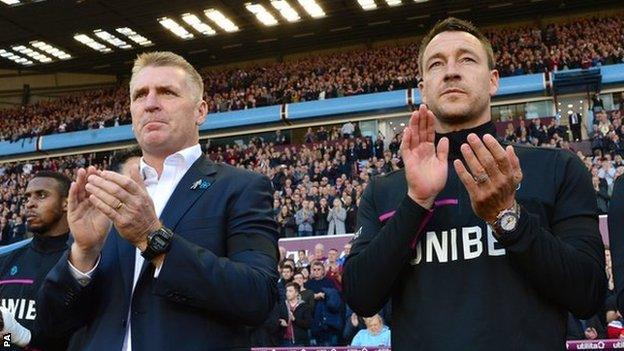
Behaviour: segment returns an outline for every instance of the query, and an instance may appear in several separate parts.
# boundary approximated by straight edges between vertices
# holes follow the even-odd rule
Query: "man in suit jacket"
[[[277,299],[277,229],[271,212],[272,190],[269,178],[230,166],[213,163],[202,154],[199,144],[199,127],[206,119],[207,105],[203,99],[203,82],[196,70],[181,57],[169,52],[154,52],[140,55],[135,62],[130,83],[131,111],[134,132],[143,154],[139,168],[130,168],[130,177],[110,171],[99,171],[92,167],[79,170],[70,190],[68,205],[68,222],[75,240],[70,249],[50,272],[40,293],[38,314],[45,329],[63,336],[82,328],[77,348],[81,350],[249,350],[248,325],[257,325],[264,321]]]

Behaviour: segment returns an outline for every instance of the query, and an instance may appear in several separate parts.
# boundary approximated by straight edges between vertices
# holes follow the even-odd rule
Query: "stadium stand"
[[[320,55],[284,62],[217,70],[205,69],[201,72],[205,83],[205,100],[209,103],[209,113],[241,110],[258,107],[396,90],[416,87],[419,77],[417,64],[418,42],[414,41],[407,44],[357,50],[348,52]],[[530,27],[490,30],[487,34],[492,43],[499,72],[503,77],[610,65],[624,62],[624,41],[621,34],[624,21],[620,16],[582,19],[556,24],[550,24],[543,30],[538,27]],[[0,110],[0,139],[14,142],[22,138],[29,138],[41,135],[87,129],[94,129],[130,123],[127,90],[124,84],[116,87],[78,93],[25,107]]]
[[[401,139],[400,129],[393,135],[362,133],[361,121],[332,123],[331,117],[344,111],[311,116],[310,111],[318,114],[320,104],[308,105],[298,103],[393,91],[397,93],[391,97],[405,109],[406,101],[417,102],[415,88],[420,78],[415,58],[418,52],[418,43],[411,42],[397,46],[388,46],[315,56],[284,62],[215,70],[206,68],[202,71],[211,118],[229,118],[243,123],[226,127],[248,128],[242,110],[265,108],[272,121],[290,118],[329,117],[311,127],[287,129],[268,136],[247,138],[243,144],[218,139],[202,140],[202,149],[212,160],[262,173],[270,178],[275,189],[273,207],[281,238],[300,238],[318,235],[320,244],[330,231],[336,234],[353,233],[360,198],[371,177],[391,172],[403,166],[398,150]],[[539,86],[544,73],[604,66],[624,63],[624,19],[620,16],[581,19],[539,27],[499,28],[486,32],[493,45],[498,69],[502,76],[524,79],[531,74],[540,74]],[[569,127],[558,118],[517,119],[498,123],[499,137],[511,142],[526,145],[563,148],[577,153],[591,174],[600,211],[606,214],[615,179],[624,173],[624,127],[622,123],[624,96],[623,91],[617,104],[614,99],[612,110],[592,109],[594,120],[587,132],[590,153],[584,153],[580,144],[569,143],[573,140]],[[131,123],[126,83],[117,86],[74,93],[31,105],[0,110],[0,141],[15,144],[34,143],[41,136],[122,126]],[[61,171],[73,179],[77,168],[92,165],[105,170],[116,151],[81,153],[76,151],[71,155],[0,163],[0,245],[11,245],[29,237],[24,222],[24,202],[22,195],[28,182],[36,172],[44,170]],[[327,278],[339,292],[342,266],[349,247],[324,247],[317,245],[314,251],[310,250],[289,258],[284,251],[280,266],[283,284],[301,279],[309,289],[311,263],[320,260],[327,273]],[[354,335],[366,328],[366,322],[343,305],[340,318],[340,345],[349,345]],[[622,319],[607,302],[604,313],[608,316],[602,327],[614,329]],[[381,312],[385,326],[392,327],[388,306]],[[598,345],[598,335],[584,333],[576,337],[592,339]],[[571,342],[569,348],[591,348],[581,342]],[[43,138],[32,150],[45,149],[47,139]],[[606,267],[612,288],[611,262],[608,258]],[[283,273],[290,264],[295,277]],[[288,104],[288,114],[276,106]],[[331,101],[321,101],[323,108],[329,108]],[[612,340],[602,344],[617,347]],[[50,147],[64,149],[66,144]],[[302,299],[310,294],[302,290]],[[538,92],[545,96],[547,88]],[[126,137],[132,133],[125,129]]]

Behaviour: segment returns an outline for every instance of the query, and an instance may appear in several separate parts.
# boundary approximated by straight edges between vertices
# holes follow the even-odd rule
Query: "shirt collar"
[[[199,144],[196,144],[192,146],[179,151],[166,157],[164,161],[164,165],[171,165],[178,169],[182,169],[185,173],[189,169],[202,154],[201,148]],[[146,184],[152,181],[158,182],[158,176],[156,169],[146,163],[142,157],[140,161],[140,171]]]

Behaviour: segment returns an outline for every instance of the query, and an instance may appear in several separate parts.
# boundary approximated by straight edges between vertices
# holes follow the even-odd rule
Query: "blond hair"
[[[201,76],[193,66],[181,56],[169,51],[156,51],[139,54],[135,60],[132,70],[132,74],[129,85],[131,91],[135,76],[143,69],[150,66],[155,67],[163,67],[168,66],[180,68],[186,73],[188,85],[195,94],[197,101],[201,100],[203,96],[204,88],[203,80]]]

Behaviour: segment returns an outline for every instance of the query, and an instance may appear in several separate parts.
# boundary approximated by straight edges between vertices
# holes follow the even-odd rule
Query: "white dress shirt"
[[[145,186],[154,204],[156,214],[159,218],[170,197],[180,181],[196,160],[201,156],[202,152],[199,143],[193,146],[179,151],[167,157],[164,161],[162,173],[159,178],[156,170],[144,162],[143,158],[141,158],[140,165],[140,171],[143,176]],[[75,278],[84,286],[90,282],[91,275],[99,263],[99,259],[95,267],[90,271],[86,273],[82,273],[69,263],[70,269]],[[144,260],[139,249],[137,247],[135,255],[134,273],[132,291],[133,292],[139,277]],[[131,337],[130,308],[128,314],[128,323],[124,340],[122,351],[132,351]],[[157,278],[160,271],[160,267],[158,267],[153,275]]]

